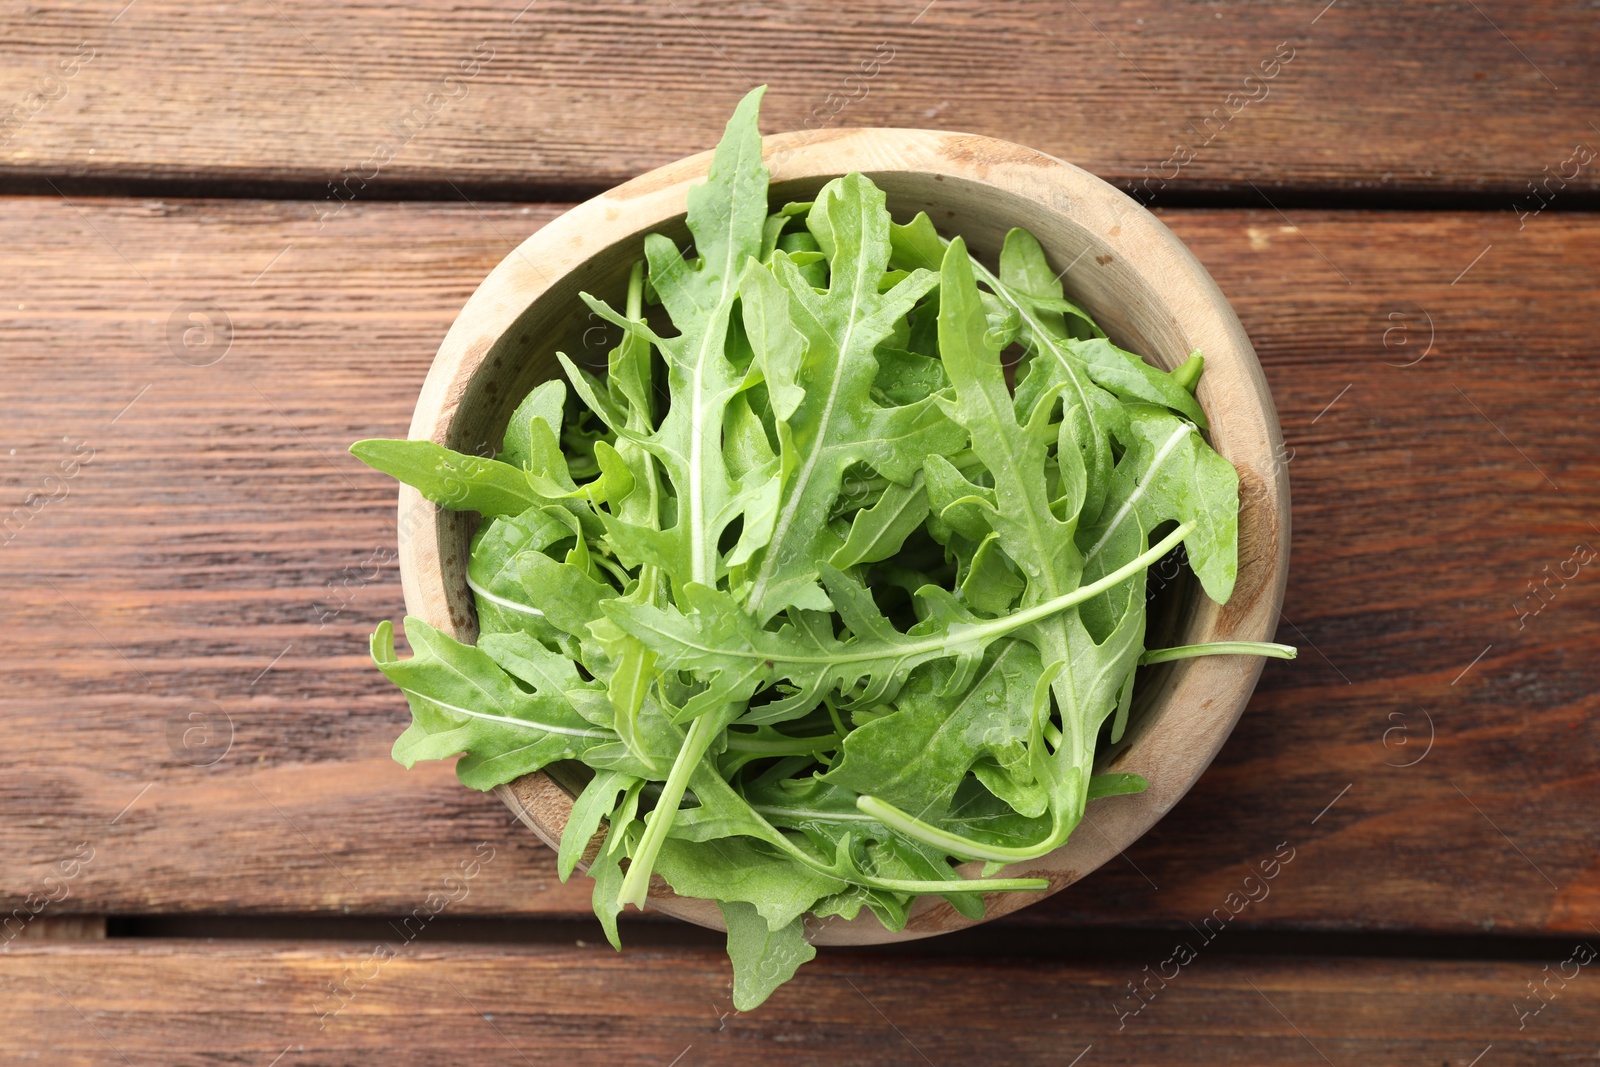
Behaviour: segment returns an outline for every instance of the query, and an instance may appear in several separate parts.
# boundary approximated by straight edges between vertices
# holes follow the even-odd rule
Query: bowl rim
[[[1188,640],[1269,641],[1276,630],[1287,574],[1290,523],[1289,490],[1278,421],[1265,377],[1242,325],[1213,279],[1185,244],[1148,210],[1120,190],[1070,163],[1020,145],[979,135],[901,128],[845,128],[772,135],[762,139],[772,184],[827,179],[857,170],[876,178],[894,175],[942,176],[972,188],[1032,202],[1086,232],[1154,293],[1189,344],[1204,351],[1206,367],[1197,396],[1210,421],[1213,444],[1239,471],[1241,491],[1239,572],[1234,594],[1224,608],[1200,595],[1185,629]],[[807,917],[807,937],[815,943],[879,943],[924,937],[984,922],[1054,894],[1126,849],[1187,793],[1226,740],[1251,694],[1264,663],[1259,657],[1218,656],[1173,663],[1156,713],[1138,738],[1115,756],[1116,770],[1142,773],[1151,783],[1147,792],[1098,800],[1085,822],[1090,827],[1044,858],[1008,867],[1009,876],[1045,876],[1051,886],[1035,893],[987,893],[984,918],[967,920],[940,898],[919,898],[904,929],[888,932],[868,911],[849,921]],[[420,393],[408,436],[444,444],[469,385],[505,333],[560,278],[613,245],[682,218],[688,189],[706,178],[710,151],[664,165],[574,207],[528,237],[490,272],[463,308],[442,342]],[[399,500],[399,556],[407,611],[457,638],[475,631],[464,577],[457,587],[446,580],[445,511],[404,485]],[[496,793],[531,830],[554,848],[572,810],[572,796],[543,771],[496,788]],[[648,894],[651,908],[709,927],[722,929],[721,913],[712,901],[677,897],[657,875]]]

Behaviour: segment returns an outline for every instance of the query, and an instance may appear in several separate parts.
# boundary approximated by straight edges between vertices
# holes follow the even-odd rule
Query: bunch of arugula
[[[1181,544],[1207,595],[1225,602],[1236,575],[1237,474],[1202,438],[1206,418],[1194,397],[1200,357],[1167,374],[1115,346],[1065,294],[1034,237],[1013,229],[992,274],[921,214],[904,226],[891,222],[882,192],[858,172],[827,183],[812,201],[771,212],[756,120],[760,88],[741,102],[687,211],[693,259],[660,234],[647,236],[621,311],[585,294],[588,307],[623,331],[601,378],[561,356],[568,380],[543,383],[516,408],[497,459],[461,455],[426,441],[359,441],[351,451],[445,506],[482,514],[467,573],[480,616],[477,645],[462,644],[414,617],[404,621],[413,657],[398,659],[389,622],[372,637],[373,659],[408,698],[414,719],[393,747],[398,762],[456,757],[461,782],[485,790],[560,761],[581,761],[592,773],[574,804],[557,859],[563,880],[586,858],[596,912],[614,946],[622,907],[643,904],[652,873],[681,895],[716,899],[726,919],[737,1008],[755,1007],[812,955],[804,917],[853,919],[864,908],[898,930],[916,896],[939,895],[964,916],[982,916],[982,893],[1046,888],[1044,879],[987,877],[1004,865],[1039,857],[1065,843],[1092,798],[1143,789],[1137,775],[1092,774],[1097,742],[1122,735],[1140,662],[1218,653],[1293,656],[1285,645],[1216,645],[1145,651],[1146,569]],[[952,861],[988,860],[981,878],[965,878]],[[1013,391],[1000,352],[1021,345]]]

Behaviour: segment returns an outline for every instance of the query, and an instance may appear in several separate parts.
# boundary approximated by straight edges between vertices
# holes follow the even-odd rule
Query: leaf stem
[[[472,592],[479,597],[505,609],[532,616],[543,618],[545,614],[542,610],[498,595],[491,592],[473,580],[469,574],[467,578],[467,585]]]
[[[1118,585],[1163,557],[1196,527],[1193,521],[1180,524],[1160,542],[1126,564],[1096,581],[1004,617],[973,623],[957,623],[946,632],[891,646],[895,655],[903,657],[938,651],[954,646],[981,645],[1056,614]],[[861,651],[849,651],[854,647],[847,645],[845,652],[808,656],[777,656],[765,649],[709,648],[702,645],[692,646],[698,651],[714,651],[719,655],[739,659],[777,661],[783,664],[826,665],[867,661],[880,658],[885,654],[883,643],[874,641],[866,644]]]
[[[1145,651],[1140,658],[1141,665],[1147,665],[1213,655],[1252,655],[1283,659],[1295,659],[1298,651],[1294,646],[1265,642],[1212,642]]]
[[[950,639],[959,635],[962,641],[996,639],[1035,622],[1048,618],[1118,585],[1163,557],[1196,527],[1193,521],[1182,523],[1157,544],[1123,566],[1098,580],[1002,618],[952,628],[949,637],[936,636],[905,646],[902,651],[911,653],[933,650],[951,643]]]
[[[765,740],[730,730],[727,735],[726,747],[728,751],[756,753],[762,756],[803,755],[832,750],[838,746],[842,739],[839,735],[833,734],[788,738],[781,740]]]
[[[726,724],[720,716],[707,713],[696,718],[690,728],[661,792],[655,808],[645,819],[646,828],[637,849],[630,859],[630,864],[619,893],[618,904],[643,907],[648,889],[649,878],[678,810],[691,775],[713,740]]]
[[[588,739],[609,740],[616,736],[613,732],[600,729],[578,729],[535,720],[494,714],[451,704],[429,694],[403,686],[397,686],[404,694],[426,701],[446,710],[466,717],[531,731]]]
[[[1059,823],[1044,841],[1032,846],[1018,847],[991,845],[958,835],[923,821],[876,797],[863,795],[856,800],[860,810],[908,837],[937,847],[952,855],[968,859],[1011,862],[1037,858],[1059,847],[1068,837],[1065,822]]]
[[[1195,350],[1182,365],[1171,372],[1173,380],[1193,395],[1196,389],[1203,370],[1204,362],[1199,350]]]
[[[824,864],[796,845],[764,819],[752,805],[750,810],[770,834],[761,838],[780,848],[806,867],[848,883],[894,892],[917,894],[943,894],[969,892],[1038,891],[1049,887],[1048,879],[1039,878],[994,879],[907,880],[880,878],[857,870],[842,871],[838,865]],[[855,821],[845,814],[808,813],[816,821]]]

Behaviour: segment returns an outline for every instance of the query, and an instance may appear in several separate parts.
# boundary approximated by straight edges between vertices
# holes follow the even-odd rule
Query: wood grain
[[[836,125],[925,127],[979,133],[1030,145],[1127,184],[1152,179],[1151,191],[1228,190],[1253,201],[1276,186],[1370,195],[1448,191],[1513,199],[1562,169],[1576,145],[1597,143],[1591,116],[1600,26],[1581,6],[1457,0],[1430,6],[1266,2],[1226,6],[1201,1],[1058,4],[1035,0],[980,5],[964,0],[884,0],[862,5],[743,3],[415,2],[384,6],[381,19],[367,2],[282,0],[200,8],[177,0],[141,0],[135,5],[78,0],[12,7],[0,16],[0,102],[1,176],[48,192],[47,177],[290,183],[314,196],[363,199],[419,184],[448,199],[455,186],[520,190],[605,187],[713,143],[736,99],[753,84],[771,83],[765,128],[771,132]],[[1599,189],[1594,163],[1566,167],[1570,187],[1550,183],[1544,197]]]
[[[646,1065],[769,1062],[788,1064],[1068,1063],[1084,1052],[1084,1064],[1437,1064],[1465,1067],[1492,1045],[1492,1063],[1515,1065],[1589,1062],[1600,1021],[1600,983],[1562,951],[1550,960],[1494,964],[1357,960],[1271,961],[1200,955],[1162,985],[1151,978],[1140,1010],[1129,988],[1163,961],[1050,961],[906,957],[885,951],[827,950],[754,1014],[735,1013],[729,1000],[729,966],[716,950],[612,951],[605,945],[506,949],[399,942],[382,945],[164,942],[17,948],[0,960],[0,979],[10,1010],[0,1049],[16,1060],[54,1065],[159,1062],[179,1067],[220,1062],[348,1065],[398,1055],[411,1064],[556,1062]],[[1561,972],[1576,978],[1550,978],[1545,1007],[1519,1031],[1517,1010],[1537,1007],[1526,986]]]
[[[2,516],[28,512],[0,549],[9,769],[0,779],[0,897],[20,902],[84,842],[97,850],[48,914],[169,911],[410,912],[485,841],[495,850],[457,912],[573,915],[587,910],[586,887],[557,885],[548,856],[493,798],[457,788],[447,767],[401,771],[385,754],[406,713],[365,660],[365,634],[401,609],[395,568],[372,553],[393,547],[393,487],[342,452],[351,439],[402,433],[435,346],[475,283],[559,206],[356,204],[321,229],[304,205],[251,202],[1,200]],[[1307,649],[1299,662],[1269,664],[1260,690],[1217,762],[1186,800],[1120,860],[1011,922],[1196,924],[1220,908],[1237,926],[1582,932],[1600,905],[1594,762],[1600,591],[1591,566],[1551,582],[1542,611],[1530,616],[1527,583],[1560,570],[1577,543],[1592,544],[1600,463],[1586,421],[1596,402],[1592,260],[1600,219],[1436,214],[1279,213],[1267,210],[1166,213],[1231,299],[1262,357],[1292,453],[1296,540],[1282,638]],[[168,343],[168,321],[185,301],[228,314],[234,329],[226,357],[206,368],[180,363]],[[1235,910],[1244,877],[1283,841],[1297,851],[1260,901]],[[232,720],[232,745],[219,759],[221,733],[189,735],[220,707]],[[329,582],[353,582],[327,622]],[[95,452],[63,481],[61,464],[84,446]]]

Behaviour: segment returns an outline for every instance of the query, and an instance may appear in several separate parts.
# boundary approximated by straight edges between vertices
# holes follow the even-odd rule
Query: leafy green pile
[[[1227,600],[1236,574],[1237,475],[1200,435],[1206,419],[1193,394],[1200,357],[1167,374],[1117,347],[1070,301],[1033,236],[1013,229],[993,275],[922,215],[896,226],[877,187],[858,172],[828,182],[814,200],[771,213],[756,124],[759,88],[741,102],[688,209],[692,259],[662,235],[647,236],[621,311],[585,294],[588,308],[623,331],[602,378],[561,356],[568,380],[542,383],[516,409],[497,459],[463,455],[424,441],[360,441],[352,452],[443,505],[483,515],[468,567],[481,627],[476,647],[459,643],[415,617],[404,622],[414,656],[398,660],[389,622],[373,635],[374,660],[406,694],[415,719],[393,748],[399,762],[455,757],[462,782],[485,790],[563,760],[590,768],[558,850],[563,879],[586,858],[597,913],[614,945],[621,908],[643,904],[652,873],[681,895],[717,900],[727,921],[736,1007],[755,1007],[814,953],[804,923],[869,910],[890,930],[902,927],[915,897],[936,894],[965,917],[982,917],[984,892],[1045,889],[1044,879],[987,877],[1004,865],[1041,857],[1066,841],[1092,798],[1143,789],[1137,775],[1092,773],[1097,742],[1122,735],[1140,662],[1222,652],[1292,655],[1285,647],[1253,644],[1145,651],[1146,568],[1180,545],[1208,595]],[[951,860],[988,860],[982,879],[964,877]],[[1022,348],[1012,390],[1001,352]]]

